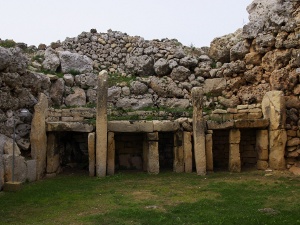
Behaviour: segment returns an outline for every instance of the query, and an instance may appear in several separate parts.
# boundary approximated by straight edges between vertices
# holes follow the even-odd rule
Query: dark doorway
[[[229,151],[229,130],[214,130],[213,133],[213,159],[214,171],[228,171]]]
[[[160,169],[163,170],[173,170],[174,152],[174,133],[170,132],[160,132],[159,135],[159,161]]]
[[[256,168],[257,158],[257,152],[255,148],[256,146],[256,130],[254,129],[241,129],[240,132],[241,132],[240,149],[241,165],[241,169],[244,170],[252,169]]]
[[[116,165],[115,169],[118,170],[129,170],[142,171],[143,169],[143,146],[144,134],[142,133],[115,133],[115,165]]]

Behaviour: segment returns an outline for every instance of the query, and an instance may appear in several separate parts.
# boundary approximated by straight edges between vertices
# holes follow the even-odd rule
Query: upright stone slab
[[[31,126],[30,140],[31,144],[31,156],[36,160],[37,180],[41,179],[44,176],[46,168],[47,143],[46,128],[45,120],[48,107],[48,100],[46,95],[42,93],[40,93],[38,102],[34,107],[34,112],[32,121]]]
[[[258,159],[261,160],[267,161],[269,157],[268,148],[269,148],[268,131],[269,130],[257,130],[256,133],[256,148]]]
[[[148,153],[148,173],[153,174],[158,174],[159,172],[159,160],[158,141],[158,132],[155,132],[151,133],[147,133],[148,144],[149,148]]]
[[[27,169],[27,180],[30,182],[36,181],[36,160],[28,160],[26,161]]]
[[[1,151],[0,152],[0,191],[2,190],[4,183],[4,168],[3,155]]]
[[[22,156],[15,156],[14,172],[14,176],[15,182],[25,182],[27,177],[27,168],[25,160],[26,159]],[[5,181],[12,181],[12,162],[13,156],[11,155],[7,155],[7,154],[3,156],[4,158],[4,172],[5,170],[4,178],[5,176]],[[12,183],[14,183],[13,181]]]
[[[206,134],[206,167],[207,171],[213,171],[213,141],[212,134]]]
[[[191,136],[191,132],[183,132],[183,141],[184,159],[184,171],[187,173],[191,173],[192,171],[192,145]]]
[[[107,158],[107,101],[108,85],[107,78],[108,80],[108,75],[107,71],[104,70],[99,73],[98,79],[97,100],[96,123],[96,174],[98,177],[102,177],[106,176]]]
[[[108,149],[107,166],[107,174],[110,175],[114,175],[115,171],[115,147],[114,132],[108,132]]]
[[[192,89],[192,91],[193,113],[193,127],[194,147],[196,170],[198,175],[206,175],[206,165],[205,134],[205,130],[206,128],[204,119],[202,115],[203,93],[203,92],[202,88],[196,87]]]
[[[88,147],[89,163],[89,176],[95,176],[95,133],[93,132],[94,133],[89,133],[88,136]]]
[[[46,173],[49,174],[55,173],[59,172],[60,164],[60,159],[59,150],[57,144],[57,139],[55,134],[51,132],[48,134],[47,145],[47,162]]]
[[[146,134],[144,135],[143,146],[143,171],[147,172],[148,170],[148,162],[149,148],[148,135]]]
[[[174,146],[173,150],[174,154],[173,169],[173,171],[177,173],[181,173],[184,172],[184,158],[183,141],[183,135],[182,131],[179,131],[174,133]]]
[[[231,129],[229,135],[229,171],[232,172],[241,172],[241,167],[240,150],[240,146],[239,148],[240,142],[240,131],[237,129]]]
[[[285,100],[284,95],[282,91],[271,91],[267,92],[263,99],[262,104],[262,108],[263,114],[265,119],[270,119],[269,130],[269,165],[271,169],[285,169],[285,157],[284,159],[287,136],[285,129],[286,115],[286,111]]]

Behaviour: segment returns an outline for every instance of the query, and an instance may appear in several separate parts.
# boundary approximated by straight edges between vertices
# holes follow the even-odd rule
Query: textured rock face
[[[76,87],[73,88],[74,93],[67,96],[65,100],[65,104],[68,106],[82,106],[86,105],[86,95],[84,90],[80,88]]]
[[[63,79],[61,78],[58,79],[58,80],[54,82],[50,89],[50,97],[54,105],[59,106],[62,104],[64,91],[65,89],[65,83]]]
[[[0,67],[0,71],[13,72],[11,73],[15,72],[22,73],[22,74],[26,72],[28,60],[22,53],[20,48],[14,48],[6,49],[2,47],[0,47],[0,62],[1,60]]]
[[[47,70],[54,71],[56,71],[60,64],[60,61],[58,56],[56,52],[56,51],[51,48],[47,48],[45,52],[45,59],[42,64],[43,68]]]
[[[141,55],[143,56],[133,56],[127,59],[127,61],[126,65],[128,69],[133,69],[134,72],[140,76],[149,76],[154,74],[154,67],[153,69],[154,64],[154,60],[150,57],[146,55]]]
[[[171,71],[171,67],[170,69],[169,64],[167,60],[163,58],[160,58],[160,59],[156,61],[154,65],[154,69],[157,75],[160,76],[168,75]]]
[[[59,58],[61,62],[61,69],[63,73],[67,73],[73,70],[73,71],[77,71],[81,73],[90,72],[93,70],[93,62],[89,57],[80,55],[76,53],[72,53],[67,51],[62,51],[64,52],[59,52]]]

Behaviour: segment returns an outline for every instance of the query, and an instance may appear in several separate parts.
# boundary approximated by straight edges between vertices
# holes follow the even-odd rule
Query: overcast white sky
[[[244,24],[248,22],[248,14],[245,9],[253,0],[143,0],[31,0],[0,0],[1,11],[0,16],[0,39],[13,39],[18,42],[24,42],[30,45],[37,45],[41,43],[49,44],[54,41],[60,40],[62,41],[67,37],[75,37],[83,31],[90,31],[91,28],[96,28],[98,32],[105,32],[109,29],[123,32],[133,36],[136,35],[141,36],[148,40],[153,39],[169,38],[170,39],[175,38],[185,45],[193,45],[197,47],[208,46],[213,38],[234,32],[237,28],[242,28]]]

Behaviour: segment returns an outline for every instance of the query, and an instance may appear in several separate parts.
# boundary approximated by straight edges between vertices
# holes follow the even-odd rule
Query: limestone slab
[[[47,121],[46,126],[48,132],[59,131],[64,131],[81,132],[91,132],[94,130],[93,125],[77,122],[48,122]]]
[[[206,167],[207,171],[213,171],[213,141],[212,134],[206,134],[206,146],[205,144],[206,148]]]
[[[154,120],[153,123],[153,131],[156,132],[167,132],[176,131],[180,128],[180,124],[176,121],[167,121],[169,120],[162,121]]]
[[[245,129],[254,128],[267,128],[269,125],[269,120],[267,119],[256,119],[252,120],[249,119],[245,120],[235,120],[234,123],[234,127],[237,128],[247,128]]]
[[[259,160],[268,160],[269,154],[269,149],[268,151],[269,145],[269,143],[268,130],[257,130],[256,133],[256,147],[255,147],[257,154]]]
[[[285,152],[285,148],[287,139],[286,130],[282,130],[284,129],[280,130],[270,130],[269,133],[269,138],[270,144],[269,151],[269,165],[271,169],[276,169],[280,170],[281,169],[285,169],[285,160],[284,156]]]
[[[55,134],[52,132],[48,134],[47,145],[47,160],[46,173],[55,173],[59,170],[60,164],[60,157],[58,148],[57,144],[57,140]]]
[[[269,166],[268,161],[262,160],[258,160],[257,163],[256,168],[259,170],[266,170],[268,167]]]
[[[183,132],[183,141],[184,159],[184,171],[187,173],[191,173],[192,171],[192,143],[191,132]]]
[[[28,160],[26,161],[27,169],[27,180],[30,182],[36,181],[36,160]]]
[[[151,121],[109,121],[108,124],[108,131],[115,132],[152,132],[154,131],[153,122]]]
[[[89,133],[88,136],[88,147],[89,163],[89,176],[95,176],[95,133],[93,132],[94,133]]]
[[[183,140],[183,134],[181,131],[177,131],[179,132],[174,133],[174,147],[173,149],[174,153],[173,170],[173,171],[177,173],[181,173],[184,172],[184,157]]]
[[[107,162],[107,174],[110,175],[114,175],[115,171],[115,146],[114,133],[112,132],[108,132],[108,145]]]
[[[230,144],[229,147],[229,171],[232,172],[241,172],[241,164],[240,153],[239,144]]]
[[[159,172],[159,157],[158,146],[158,142],[154,140],[155,141],[150,141],[148,143],[149,147],[148,154],[148,173],[153,174],[158,174]],[[153,133],[151,134],[156,136],[156,140],[158,140],[158,132]],[[149,138],[147,139],[149,140]]]
[[[234,121],[219,122],[213,121],[207,121],[207,128],[210,130],[228,129],[229,129],[234,127]]]

